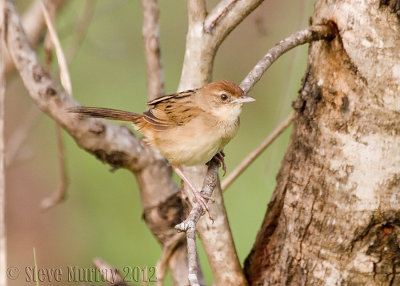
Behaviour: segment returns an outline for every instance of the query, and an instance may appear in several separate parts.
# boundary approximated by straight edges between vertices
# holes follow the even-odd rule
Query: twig
[[[264,141],[247,156],[228,176],[221,184],[222,191],[224,191],[241,175],[258,156],[278,137],[286,128],[290,125],[294,118],[294,114],[292,113],[273,130]]]
[[[245,78],[240,85],[240,86],[244,92],[248,93],[254,85],[261,77],[266,70],[271,66],[273,62],[277,59],[283,54],[289,50],[299,45],[313,41],[331,38],[335,36],[335,32],[333,28],[329,25],[317,25],[315,26],[311,26],[305,29],[299,31],[293,34],[280,42],[270,49],[267,53],[256,65]]]
[[[119,270],[111,266],[106,262],[100,258],[95,258],[93,261],[93,266],[97,268],[104,279],[109,283],[113,285],[124,286],[130,286],[124,280],[124,279]]]
[[[176,229],[180,231],[186,232],[188,253],[189,272],[188,277],[190,285],[199,285],[199,280],[198,275],[199,269],[197,253],[196,240],[196,225],[198,221],[201,217],[203,213],[203,209],[199,203],[195,202],[191,211],[190,212],[188,217],[181,223],[175,226]],[[208,164],[208,169],[204,181],[201,193],[207,197],[211,197],[214,189],[218,182],[218,173],[219,163],[212,159]]]
[[[168,266],[169,261],[178,244],[179,244],[184,236],[184,233],[177,233],[176,235],[171,238],[170,238],[168,242],[164,243],[163,248],[162,254],[160,258],[157,263],[156,270],[156,274],[157,280],[156,285],[158,286],[162,286],[165,277],[167,272]]]
[[[73,38],[71,43],[66,51],[66,55],[67,63],[71,63],[84,39],[85,39],[87,31],[92,19],[94,8],[96,0],[86,0],[84,8],[82,14],[75,27],[73,34]]]
[[[70,94],[71,96],[72,90],[66,60],[53,24],[56,15],[56,11],[53,3],[49,1],[47,3],[48,7],[47,10],[43,3],[42,7],[46,23],[48,27],[45,42],[46,66],[47,71],[50,73],[51,69],[52,53],[53,46],[55,45],[57,57],[60,67],[60,77],[66,81]],[[59,179],[59,185],[56,191],[52,193],[49,197],[44,198],[41,203],[41,207],[43,210],[47,210],[52,207],[61,202],[65,197],[68,182],[62,137],[62,133],[60,125],[56,123],[56,131],[58,155],[59,171],[60,178]],[[61,67],[62,63],[66,66]]]
[[[45,27],[46,26],[41,8],[41,0],[34,0],[24,13],[22,20],[22,26],[23,26],[29,41],[32,47],[36,47],[42,37],[42,33]],[[6,60],[6,73],[9,73],[14,67],[14,65],[11,57],[7,53]],[[68,0],[51,0],[52,3],[57,11],[60,10],[67,1]]]
[[[6,285],[7,283],[6,271],[7,265],[7,249],[6,244],[7,238],[6,233],[5,210],[6,206],[5,179],[5,145],[4,131],[5,109],[4,105],[5,101],[5,91],[6,87],[5,72],[5,52],[6,48],[5,43],[5,21],[4,17],[5,13],[5,0],[0,0],[0,285]]]
[[[176,198],[178,190],[171,177],[171,170],[167,165],[165,159],[151,150],[127,128],[98,119],[80,119],[65,110],[78,104],[74,99],[66,94],[53,78],[43,69],[36,54],[29,44],[23,29],[13,1],[6,0],[7,28],[6,42],[12,58],[22,80],[32,99],[42,111],[59,124],[73,137],[78,146],[95,156],[100,160],[115,167],[125,168],[134,173],[139,184],[142,204],[144,210],[149,209],[167,208],[169,215],[165,216],[157,214],[146,220],[146,224],[162,245],[165,236],[172,236],[177,232],[173,227],[174,223],[180,220],[180,212],[183,208],[181,200],[177,198],[173,205],[163,205],[166,200],[171,197]],[[185,283],[187,276],[186,242],[174,252],[170,260],[171,275],[174,281]]]
[[[68,95],[72,96],[72,87],[66,59],[63,51],[60,42],[48,11],[44,3],[42,2],[41,1],[42,7],[42,9],[45,20],[48,30],[50,37],[55,48],[56,53],[59,66],[60,70],[60,75],[61,83]]]
[[[214,28],[218,23],[232,8],[238,1],[239,0],[229,0],[227,1],[220,1],[217,5],[207,17],[204,24],[204,29],[209,33],[211,33]]]
[[[21,151],[21,148],[30,133],[29,131],[31,130],[33,125],[35,124],[40,113],[39,109],[34,105],[32,105],[27,113],[25,111],[25,116],[22,123],[18,126],[9,138],[6,145],[5,164],[6,168],[7,167],[11,166],[16,159],[17,154]]]
[[[217,6],[208,14],[204,22],[204,30],[209,34],[207,35],[212,35],[212,39],[216,48],[219,45],[233,29],[265,0],[248,0],[244,1],[232,0],[221,0]]]
[[[165,93],[164,90],[164,76],[162,67],[159,38],[159,8],[156,0],[141,0],[143,15],[143,20],[142,35],[144,43],[147,69],[147,85],[149,100],[153,99]]]
[[[59,203],[64,199],[66,195],[66,191],[68,184],[68,178],[66,165],[64,153],[64,149],[62,135],[62,131],[60,125],[56,124],[56,132],[58,152],[59,174],[60,178],[59,179],[59,185],[56,191],[52,193],[49,197],[44,198],[41,203],[41,207],[44,211],[54,206]]]

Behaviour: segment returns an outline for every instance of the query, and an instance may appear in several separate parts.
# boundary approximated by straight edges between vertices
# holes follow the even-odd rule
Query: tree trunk
[[[400,72],[400,40],[398,12],[400,1],[382,0],[345,0],[339,1],[321,0],[316,3],[312,24],[331,22],[338,28],[338,36],[330,42],[322,41],[313,43],[310,48],[307,70],[299,96],[294,105],[296,116],[290,143],[277,178],[277,186],[253,248],[245,263],[245,271],[251,285],[400,285]]]

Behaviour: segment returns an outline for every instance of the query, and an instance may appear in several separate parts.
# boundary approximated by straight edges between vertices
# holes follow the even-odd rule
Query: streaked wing
[[[164,95],[147,102],[147,103],[149,106],[153,107],[160,103],[165,102],[174,101],[186,98],[191,96],[196,90],[189,90],[169,95]]]
[[[150,109],[143,114],[144,115],[143,119],[149,124],[153,126],[154,129],[159,131],[168,129],[177,126],[182,125],[196,117],[202,110],[193,104],[191,96],[196,91],[190,90],[183,92],[179,93],[160,97],[148,102],[148,105],[150,105]]]

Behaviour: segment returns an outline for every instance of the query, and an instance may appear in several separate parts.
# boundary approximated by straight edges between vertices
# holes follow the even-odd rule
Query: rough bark
[[[357,0],[329,1],[321,0],[316,3],[312,21],[314,25],[330,21],[337,25],[338,35],[334,40],[315,42],[310,46],[308,66],[298,98],[293,104],[296,114],[291,140],[277,178],[277,186],[253,248],[245,263],[245,271],[251,285],[400,285],[400,98],[399,94],[400,76],[400,27],[398,15],[399,1]]]

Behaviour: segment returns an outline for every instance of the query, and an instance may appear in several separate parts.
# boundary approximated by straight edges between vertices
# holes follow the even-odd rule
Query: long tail
[[[139,118],[141,118],[143,115],[135,113],[119,110],[106,108],[94,107],[90,107],[78,106],[76,107],[68,108],[67,111],[72,113],[76,113],[83,117],[88,117],[103,118],[113,120],[127,121],[135,123],[137,123]]]

